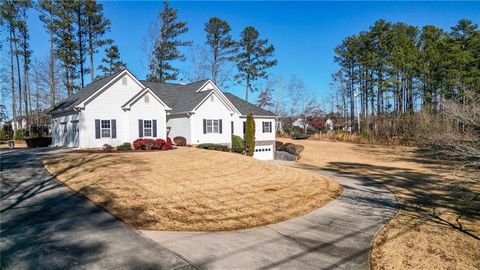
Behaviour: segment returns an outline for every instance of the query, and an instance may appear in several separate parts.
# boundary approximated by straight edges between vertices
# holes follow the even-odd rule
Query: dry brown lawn
[[[452,163],[443,163],[418,157],[418,149],[410,147],[387,147],[336,142],[316,141],[310,140],[298,141],[282,140],[304,145],[305,149],[299,161],[304,164],[362,177],[368,177],[385,185],[396,195],[401,204],[401,210],[381,231],[375,239],[371,256],[371,264],[374,269],[480,269],[480,189],[478,185],[479,173],[475,171],[457,171]]]
[[[236,154],[188,148],[181,148],[171,151],[124,153],[109,154],[103,153],[94,154],[78,153],[62,154],[43,161],[47,170],[70,187],[106,209],[119,218],[139,229],[152,230],[203,231],[233,230],[254,227],[286,220],[304,214],[329,202],[341,193],[341,186],[336,182],[317,174],[298,169],[277,166]]]
[[[24,140],[15,140],[15,146],[13,147],[18,148],[27,148],[27,146]],[[7,149],[8,147],[8,141],[1,141],[0,144],[0,149]]]

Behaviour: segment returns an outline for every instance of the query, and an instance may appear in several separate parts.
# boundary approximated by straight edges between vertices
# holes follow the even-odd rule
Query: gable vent
[[[122,85],[127,85],[128,81],[127,82],[127,77],[123,77],[122,80]]]

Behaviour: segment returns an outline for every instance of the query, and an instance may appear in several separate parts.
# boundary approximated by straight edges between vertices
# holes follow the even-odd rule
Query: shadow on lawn
[[[478,233],[472,226],[465,225],[480,218],[480,201],[477,199],[480,194],[470,187],[457,184],[442,179],[437,175],[404,168],[387,166],[378,166],[360,163],[340,162],[332,162],[324,169],[342,174],[347,174],[354,178],[364,178],[371,179],[386,186],[393,191],[398,198],[401,204],[401,209],[405,210],[409,213],[415,213],[439,225],[444,225],[450,227],[474,238],[480,240]],[[453,214],[455,218],[445,218],[445,213]]]
[[[104,213],[100,208],[94,206],[88,201],[67,189],[57,180],[43,169],[42,160],[51,151],[56,151],[49,148],[33,149],[18,150],[2,153],[1,158],[2,167],[1,192],[1,235],[2,241],[0,259],[0,265],[2,269],[14,268],[31,269],[66,269],[86,265],[91,265],[103,259],[103,255],[110,247],[106,245],[105,240],[89,232],[98,232],[101,237],[106,232],[118,228],[119,222],[114,218]],[[63,173],[75,166],[80,166],[84,162],[94,162],[98,168],[110,165],[102,161],[102,157],[94,156],[89,160],[85,160],[64,169],[59,173]],[[137,260],[131,262],[140,266],[141,262]]]

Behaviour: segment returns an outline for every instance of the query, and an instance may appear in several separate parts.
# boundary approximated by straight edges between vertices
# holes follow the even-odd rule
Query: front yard
[[[180,148],[172,151],[156,152],[143,152],[116,154],[100,153],[96,154],[80,153],[62,154],[43,161],[46,169],[69,187],[105,208],[114,215],[138,229],[151,230],[196,231],[211,231],[243,229],[282,221],[307,213],[329,202],[341,193],[341,187],[338,183],[320,175],[297,169],[277,166],[258,161],[248,157],[235,154],[189,148]]]
[[[466,170],[458,171],[449,163],[444,163],[419,157],[416,147],[382,147],[382,146],[308,140],[292,141],[288,139],[281,139],[285,142],[291,142],[305,146],[299,162],[309,168],[313,166],[351,175],[355,177],[366,177],[386,185],[397,197],[402,205],[398,215],[393,218],[376,237],[371,255],[371,264],[374,269],[480,269],[480,188],[478,184],[479,172]]]

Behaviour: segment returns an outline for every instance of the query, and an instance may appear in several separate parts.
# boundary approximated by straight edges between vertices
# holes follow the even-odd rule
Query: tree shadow
[[[401,204],[401,209],[411,213],[416,213],[439,225],[447,226],[476,239],[480,239],[477,231],[474,226],[465,225],[478,221],[480,217],[480,200],[474,198],[479,198],[479,193],[473,188],[466,187],[454,188],[447,182],[440,179],[440,176],[430,173],[417,171],[411,169],[398,167],[373,165],[361,163],[343,162],[330,162],[326,169],[338,173],[348,175],[351,177],[361,179],[370,179],[386,186],[393,191],[398,198]],[[454,214],[456,219],[445,218],[445,213]]]
[[[159,247],[143,238],[136,232],[83,197],[71,191],[43,169],[42,159],[55,150],[49,149],[31,149],[23,151],[14,151],[1,155],[2,168],[1,191],[1,239],[0,264],[2,269],[55,269],[86,268],[96,267],[105,268],[129,267],[150,269],[161,268]],[[110,165],[97,156],[92,156],[92,160],[81,162],[93,162],[100,167]],[[181,260],[170,254],[173,258],[165,264]],[[72,168],[64,168],[60,173]],[[135,209],[141,214],[142,209]],[[71,165],[78,166],[82,164]]]

